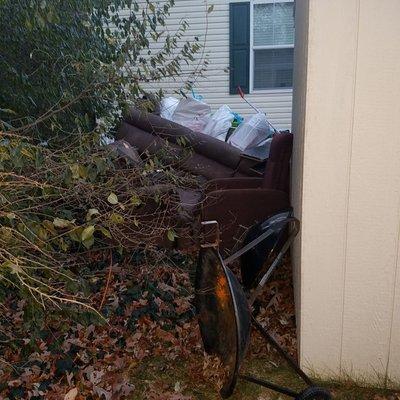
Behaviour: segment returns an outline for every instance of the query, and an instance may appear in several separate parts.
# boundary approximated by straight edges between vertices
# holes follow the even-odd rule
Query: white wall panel
[[[390,335],[393,313],[394,285],[398,244],[400,186],[400,109],[398,99],[400,91],[400,25],[397,20],[400,13],[400,2],[393,0],[378,2],[374,0],[362,0],[360,4],[359,32],[358,36],[353,145],[350,182],[346,274],[343,334],[342,367],[346,370],[363,371],[370,379],[385,376],[389,355]]]
[[[294,158],[294,170],[301,167],[303,179],[299,189],[293,191],[297,214],[302,220],[302,234],[296,250],[300,257],[296,264],[300,271],[300,353],[302,365],[325,375],[350,375],[383,384],[386,376],[400,383],[400,288],[399,265],[400,185],[400,108],[398,98],[400,91],[400,2],[396,0],[310,0],[309,5],[302,1],[297,1],[297,9],[308,9],[307,48],[307,56],[298,59],[295,76],[306,74],[306,79],[296,79],[295,93],[303,93],[303,98],[295,101],[293,127],[302,137],[296,140],[295,154],[302,154],[302,158]],[[305,109],[303,116],[299,111]]]

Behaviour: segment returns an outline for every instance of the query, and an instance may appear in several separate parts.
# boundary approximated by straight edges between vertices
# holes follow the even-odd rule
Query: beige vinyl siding
[[[347,374],[381,385],[400,383],[400,139],[400,26],[398,22],[400,4],[399,0],[341,0],[331,1],[309,0],[297,2],[296,27],[301,34],[303,51],[296,52],[294,128],[296,132],[293,169],[296,182],[293,192],[296,213],[302,224],[301,240],[297,242],[295,253],[299,317],[300,356],[302,366],[325,376],[339,375],[345,378]]]
[[[167,24],[167,29],[173,33],[179,26],[179,22],[183,19],[188,21],[189,27],[185,35],[185,40],[191,40],[194,36],[198,36],[201,43],[205,43],[204,53],[210,63],[204,76],[199,78],[195,85],[196,92],[202,95],[205,101],[210,104],[212,111],[216,111],[221,105],[226,104],[230,106],[232,110],[246,116],[254,114],[253,110],[237,95],[229,95],[229,74],[227,70],[229,66],[229,0],[211,0],[207,2],[200,0],[176,0]],[[257,107],[265,112],[272,123],[279,129],[291,129],[292,89],[284,89],[249,94],[245,97]],[[161,84],[149,84],[149,89],[157,89],[160,85],[168,94],[173,94],[174,89],[181,87],[186,77],[185,74],[174,81],[165,81]],[[207,15],[207,7],[213,3],[214,11]]]

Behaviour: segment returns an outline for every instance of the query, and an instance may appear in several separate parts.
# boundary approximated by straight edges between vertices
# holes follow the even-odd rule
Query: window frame
[[[256,4],[288,3],[293,3],[294,6],[294,0],[250,0],[250,51],[249,70],[250,74],[249,81],[249,94],[266,93],[290,93],[293,91],[293,87],[289,88],[281,88],[259,89],[254,89],[254,50],[275,49],[294,48],[294,44],[292,45],[278,45],[254,46],[254,8]]]

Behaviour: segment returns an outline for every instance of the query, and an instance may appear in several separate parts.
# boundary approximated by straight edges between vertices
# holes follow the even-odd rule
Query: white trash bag
[[[255,147],[248,148],[243,151],[243,153],[247,155],[258,159],[263,160],[267,159],[269,157],[270,149],[273,138],[271,137],[270,137]]]
[[[160,107],[160,116],[165,119],[170,120],[172,120],[173,115],[179,103],[179,99],[178,99],[174,97],[165,97],[161,100]]]
[[[185,98],[180,101],[175,110],[172,117],[172,121],[198,132],[202,132],[207,123],[208,123],[211,112],[211,107],[202,101],[192,98]]]
[[[227,142],[243,151],[247,149],[258,147],[263,145],[268,137],[275,133],[274,129],[268,121],[266,116],[262,113],[258,113],[248,118],[246,118],[236,129]]]
[[[231,127],[234,116],[231,110],[228,105],[223,105],[210,117],[208,123],[204,128],[202,132],[223,141],[225,141],[226,136],[229,129]]]

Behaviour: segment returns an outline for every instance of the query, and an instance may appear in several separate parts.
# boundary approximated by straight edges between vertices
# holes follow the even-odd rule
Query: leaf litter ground
[[[91,286],[88,290],[91,304],[107,317],[107,322],[101,321],[88,312],[75,315],[63,310],[41,314],[26,301],[18,301],[11,295],[1,304],[0,349],[0,399],[66,400],[101,399],[173,400],[218,399],[218,360],[204,355],[194,310],[192,281],[196,260],[176,254],[154,258],[138,252],[129,259],[108,266],[102,255],[92,254],[93,261],[105,268],[90,272]],[[292,281],[290,263],[288,259],[266,287],[259,306],[259,319],[289,351],[295,358],[297,345]],[[292,375],[260,337],[254,332],[244,368],[248,371],[286,385],[301,389],[302,383]],[[341,385],[329,382],[338,399],[400,400],[400,395],[393,392],[358,388],[352,383]],[[232,400],[253,399],[262,400],[283,398],[251,384],[240,383]]]

